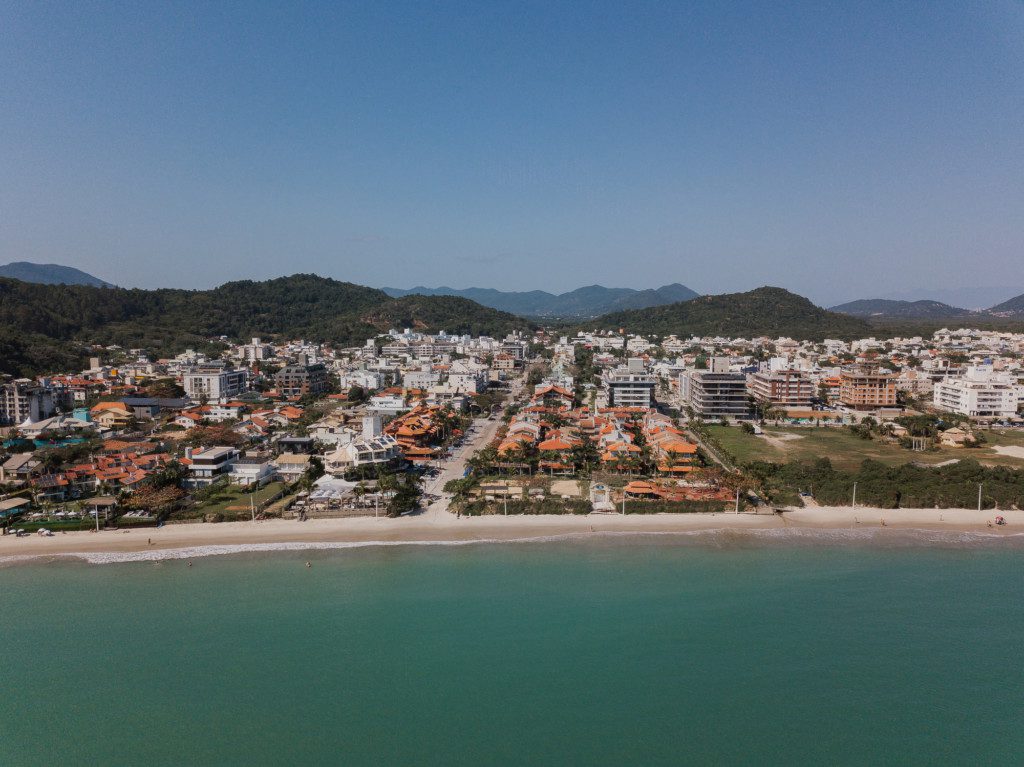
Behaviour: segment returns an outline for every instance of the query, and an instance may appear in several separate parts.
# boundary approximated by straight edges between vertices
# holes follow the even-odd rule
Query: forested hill
[[[664,336],[673,334],[683,338],[694,335],[736,337],[789,337],[799,340],[819,341],[825,338],[847,339],[869,336],[876,332],[872,326],[861,319],[828,311],[817,306],[807,299],[781,288],[763,287],[748,292],[703,296],[681,303],[604,315],[582,327],[615,330],[622,328],[631,333]]]
[[[0,372],[28,375],[76,367],[87,354],[81,344],[94,343],[144,349],[160,355],[174,353],[222,334],[238,341],[256,335],[288,337],[355,345],[394,326],[453,333],[483,333],[500,337],[515,329],[528,329],[532,325],[523,319],[458,298],[418,296],[395,300],[379,290],[311,275],[297,275],[260,282],[238,280],[204,292],[173,289],[148,290],[36,284],[0,278]]]

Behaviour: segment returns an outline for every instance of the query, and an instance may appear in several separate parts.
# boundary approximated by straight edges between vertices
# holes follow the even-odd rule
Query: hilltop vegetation
[[[531,325],[523,319],[456,298],[439,296],[394,300],[381,291],[312,275],[297,275],[260,282],[238,280],[204,292],[172,289],[147,290],[35,284],[0,278],[0,372],[27,375],[75,367],[87,355],[81,344],[98,344],[147,349],[159,355],[175,353],[222,335],[238,341],[255,335],[274,335],[356,345],[396,325],[429,331],[470,332],[503,335],[515,329],[527,329]]]
[[[586,326],[612,330],[622,328],[631,333],[681,336],[704,335],[736,337],[785,336],[803,340],[819,341],[825,338],[848,339],[872,335],[875,329],[864,320],[822,309],[807,299],[781,288],[763,287],[748,292],[698,297],[689,301],[651,308],[613,313],[598,318]]]

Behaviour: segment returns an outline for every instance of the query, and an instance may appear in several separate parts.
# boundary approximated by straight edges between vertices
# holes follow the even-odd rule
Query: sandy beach
[[[495,516],[459,518],[449,515],[412,516],[398,519],[352,518],[305,521],[279,520],[209,524],[168,525],[158,529],[59,533],[51,537],[0,537],[0,559],[9,563],[31,558],[79,554],[92,561],[102,560],[91,555],[152,552],[154,559],[176,552],[183,556],[228,553],[235,547],[273,548],[379,542],[383,544],[527,540],[601,533],[681,533],[721,530],[749,531],[766,530],[840,530],[859,531],[914,530],[951,533],[971,533],[1007,537],[1024,533],[1024,511],[910,509],[832,508],[797,509],[780,514],[692,514],[548,516]],[[997,515],[1005,517],[1006,526],[991,525]]]

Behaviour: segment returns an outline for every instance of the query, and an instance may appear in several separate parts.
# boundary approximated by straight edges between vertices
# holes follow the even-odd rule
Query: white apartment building
[[[440,373],[426,369],[405,372],[403,376],[403,386],[407,389],[427,389],[432,386],[440,383],[441,377]]]
[[[948,377],[935,384],[933,395],[933,404],[940,409],[983,420],[1004,420],[1016,417],[1020,400],[1020,388],[1013,376],[995,372],[989,365],[969,366],[961,378]]]
[[[489,377],[489,371],[487,366],[471,362],[459,360],[452,363],[449,370],[448,379],[449,387],[465,393],[481,393],[487,388]]]
[[[213,362],[190,367],[183,373],[183,386],[188,397],[195,401],[223,402],[244,392],[247,385],[247,371],[243,369],[235,369],[223,362]]]
[[[708,370],[687,370],[679,378],[679,391],[681,404],[692,409],[695,415],[701,418],[747,418],[750,414],[746,376],[743,372],[730,372],[728,358],[711,358]]]
[[[350,389],[356,386],[366,389],[374,390],[382,387],[383,383],[382,375],[379,372],[367,370],[355,370],[351,371],[346,371],[339,374],[339,385],[342,390]]]
[[[19,425],[26,422],[36,422],[52,416],[55,411],[52,391],[28,379],[19,379],[0,385],[0,425]]]
[[[800,371],[771,369],[751,374],[748,383],[750,393],[757,402],[767,405],[800,408],[809,406],[815,393],[815,387],[812,381]]]
[[[249,362],[263,361],[272,358],[274,353],[271,346],[262,343],[260,337],[253,337],[250,344],[242,345],[239,349],[241,358]]]
[[[655,376],[645,370],[643,360],[636,358],[630,358],[627,364],[605,372],[603,381],[608,393],[608,406],[613,407],[635,407],[650,408],[654,406],[656,380]]]

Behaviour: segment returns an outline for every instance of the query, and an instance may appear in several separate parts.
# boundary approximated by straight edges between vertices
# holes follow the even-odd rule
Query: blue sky
[[[555,3],[11,3],[0,1],[0,259],[68,263],[121,285],[203,287],[230,280],[310,271],[373,286],[451,285],[563,291],[588,283],[646,288],[677,280],[705,293],[780,284],[824,303],[874,295],[989,285],[1024,286],[1024,4],[1020,0],[826,3]]]

